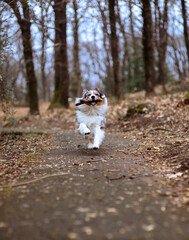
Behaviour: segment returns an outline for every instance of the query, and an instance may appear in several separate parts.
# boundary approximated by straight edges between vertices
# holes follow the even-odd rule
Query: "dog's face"
[[[88,90],[84,89],[83,92],[83,98],[86,102],[85,104],[92,106],[97,106],[95,105],[99,106],[103,105],[105,103],[104,98],[105,100],[105,96],[99,89],[95,88],[95,90]]]

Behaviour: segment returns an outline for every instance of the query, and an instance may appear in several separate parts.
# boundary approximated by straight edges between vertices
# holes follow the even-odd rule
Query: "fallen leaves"
[[[71,233],[68,233],[68,238],[71,239],[78,239],[78,234],[73,232],[69,232]]]
[[[7,228],[8,226],[9,225],[5,222],[0,222],[0,228]]]
[[[90,211],[90,209],[85,207],[79,207],[78,206],[77,211],[81,213],[86,213]]]
[[[67,164],[76,171],[81,171],[78,175],[83,181],[87,173],[89,175],[102,174],[103,178],[107,179],[106,184],[113,184],[113,180],[121,180],[125,179],[130,182],[137,180],[140,176],[150,178],[150,175],[138,173],[134,174],[132,168],[128,174],[125,174],[120,167],[108,165],[111,159],[117,159],[116,155],[121,155],[126,158],[129,156],[143,158],[148,165],[157,170],[156,175],[159,174],[167,179],[166,185],[174,188],[178,185],[186,186],[188,184],[189,168],[188,162],[189,150],[189,139],[188,135],[189,131],[188,125],[189,121],[189,110],[188,105],[183,102],[185,93],[177,93],[165,96],[157,96],[146,99],[142,93],[129,94],[126,99],[115,105],[110,103],[107,119],[108,127],[107,132],[122,133],[124,139],[130,139],[132,143],[126,150],[115,146],[115,154],[110,150],[110,154],[106,158],[99,155],[95,157],[78,161],[75,158],[73,162]],[[60,167],[60,163],[55,165],[50,163],[58,160],[53,158],[48,159],[48,163],[40,165],[41,157],[44,152],[50,152],[52,148],[56,148],[58,152],[62,150],[60,143],[55,146],[50,136],[35,136],[35,134],[26,136],[25,135],[7,136],[0,138],[0,148],[1,152],[0,159],[0,178],[10,182],[22,178],[22,181],[29,173],[31,177],[35,177],[33,170],[37,165],[41,171],[48,167],[49,171]],[[71,104],[71,108],[67,110],[60,109],[53,112],[46,111],[48,104],[43,104],[42,117],[30,117],[18,119],[17,124],[26,128],[34,128],[66,129],[73,129],[75,122],[75,109]],[[152,108],[143,108],[143,114],[137,115],[129,118],[125,118],[128,107],[133,103],[139,107],[143,102]],[[20,112],[20,116],[18,111],[15,117],[24,116],[24,109],[16,109]],[[167,174],[166,172],[170,165],[173,170]],[[187,202],[184,198],[187,192],[183,192],[183,202]],[[151,182],[147,182],[148,187],[154,186]],[[144,164],[137,161],[136,167]],[[73,144],[67,137],[68,144]],[[161,184],[165,187],[163,183],[159,183],[156,178],[156,183]],[[136,144],[138,148],[133,147],[132,145]],[[63,168],[65,162],[61,162]],[[83,147],[81,144],[79,150]],[[177,104],[181,102],[185,104]]]
[[[155,225],[154,224],[150,224],[146,225],[148,224],[143,224],[142,227],[142,229],[148,232],[150,232],[154,230],[155,229]]]
[[[13,134],[8,135],[2,135],[3,139],[0,143],[0,176],[2,184],[6,184],[14,181],[19,178],[25,178],[25,176],[29,174],[34,175],[31,171],[31,167],[34,166],[42,161],[42,156],[44,153],[45,149],[49,149],[51,144],[52,136],[48,135],[29,134],[23,135],[25,134]]]
[[[85,234],[89,236],[93,234],[93,232],[92,228],[88,226],[84,226],[82,229],[82,230]]]
[[[156,181],[164,187],[170,187],[177,190],[181,193],[177,203],[176,202],[175,196],[174,199],[175,204],[180,204],[185,203],[184,197],[186,194],[183,189],[189,184],[189,140],[188,136],[189,130],[188,123],[189,125],[189,111],[188,104],[184,103],[183,99],[185,99],[185,92],[183,93],[176,93],[165,96],[157,96],[146,99],[140,95],[134,94],[136,96],[132,98],[130,94],[127,102],[122,101],[119,106],[111,106],[111,112],[118,111],[121,113],[117,117],[117,122],[111,125],[111,131],[117,132],[118,130],[124,132],[124,138],[140,143],[137,151],[119,151],[126,155],[142,156],[149,165],[158,170],[156,174],[158,174],[165,177],[165,183],[162,183],[157,180]],[[154,106],[147,113],[139,114],[129,118],[120,118],[121,115],[126,112],[131,102],[135,102],[137,106],[145,101]],[[115,116],[111,116],[112,122],[115,122]],[[170,171],[168,174],[165,172]]]
[[[120,169],[108,169],[105,171],[110,172],[120,172]]]
[[[116,208],[106,208],[106,210],[108,213],[112,213],[117,214],[118,212]]]

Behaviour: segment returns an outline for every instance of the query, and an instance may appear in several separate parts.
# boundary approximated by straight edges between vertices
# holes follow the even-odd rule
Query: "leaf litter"
[[[166,178],[166,181],[156,180],[159,189],[150,191],[145,194],[157,197],[168,198],[177,206],[189,205],[189,189],[188,185],[189,181],[189,167],[188,163],[189,149],[189,109],[188,105],[179,104],[184,100],[184,93],[176,93],[172,95],[151,97],[147,99],[143,96],[135,94],[131,95],[123,101],[116,105],[112,104],[110,99],[109,112],[107,116],[107,133],[122,134],[125,139],[131,140],[132,144],[139,143],[137,151],[130,148],[123,150],[116,146],[118,155],[123,155],[123,159],[129,155],[135,159],[142,156],[145,160],[154,170],[151,174],[154,176],[160,174]],[[1,136],[0,147],[1,147],[0,160],[0,177],[3,184],[7,183],[16,184],[20,181],[43,176],[46,173],[41,170],[46,168],[52,169],[50,174],[60,172],[60,164],[54,165],[48,161],[53,161],[52,157],[46,161],[43,157],[46,153],[56,149],[61,149],[60,145],[55,147],[54,138],[52,134],[46,136],[34,134],[26,135],[18,136]],[[48,112],[44,111],[40,117],[28,117],[28,119],[22,117],[17,121],[20,128],[28,128],[37,129],[41,122],[41,128],[48,128],[59,131],[65,129],[74,130],[75,118],[75,108],[71,106],[70,110],[58,110],[53,112]],[[84,170],[87,165],[91,166],[86,170],[91,174],[97,172],[101,172],[101,163],[107,167],[103,172],[107,172],[111,175],[102,175],[109,180],[104,182],[110,186],[114,180],[122,180],[126,179],[131,182],[137,177],[146,175],[142,171],[135,174],[134,164],[140,165],[140,161],[133,162],[128,176],[124,175],[120,169],[109,168],[108,161],[116,157],[110,153],[107,158],[97,158],[85,160],[79,162],[75,161],[67,164],[71,168]],[[142,113],[136,113],[132,116],[126,116],[128,108],[133,101],[137,104],[145,103],[151,106],[151,108],[145,108]],[[78,212],[85,215],[85,220],[89,221],[99,216],[98,212],[91,209],[78,208]],[[141,214],[140,203],[147,200],[144,196],[130,204],[125,204],[125,209],[133,209],[137,212]],[[135,193],[125,188],[125,196],[121,196],[115,200],[115,204],[120,204],[126,198],[132,198]],[[156,227],[152,220],[140,226],[144,231],[149,232],[154,231]],[[94,234],[94,229],[87,225],[81,229],[88,236]],[[113,214],[119,213],[115,206],[106,207],[106,213]],[[71,231],[68,235],[69,239],[78,239],[78,234]],[[150,189],[153,185],[149,180],[150,174],[145,176],[147,185]],[[81,178],[83,184],[85,180],[85,174],[76,172]],[[78,199],[82,197],[82,193],[77,190],[75,194]],[[63,169],[66,164],[63,155],[61,165]],[[161,206],[161,212],[166,212],[166,206]],[[71,177],[62,183],[66,185],[71,179]],[[69,186],[68,185],[68,195],[72,196],[73,192],[69,192]],[[123,226],[120,231],[125,233],[125,229]],[[49,194],[50,189],[46,189],[46,194]],[[41,164],[41,169],[38,171],[36,170]],[[142,189],[137,189],[138,192],[142,192]],[[170,187],[170,191],[164,190]],[[82,183],[77,183],[79,187]],[[71,202],[69,207],[72,208]],[[150,206],[146,209],[150,210]],[[115,181],[116,183],[121,181]]]

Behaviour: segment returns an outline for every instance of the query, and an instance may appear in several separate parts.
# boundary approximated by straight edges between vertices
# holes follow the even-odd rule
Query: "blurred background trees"
[[[54,90],[54,94],[51,105],[55,107],[63,106],[67,108],[68,108],[69,104],[68,102],[69,92],[69,75],[68,66],[67,45],[67,2],[65,1],[59,0],[55,0],[53,6],[54,10],[55,22],[55,31],[54,52],[54,67],[55,75],[54,79],[55,81]]]
[[[154,59],[154,48],[153,25],[152,16],[151,5],[150,0],[142,0],[142,11],[143,23],[143,27],[142,31],[143,33],[142,37],[143,49],[144,67],[145,77],[145,85],[146,93],[147,95],[154,94],[155,78]]]
[[[172,0],[108,0],[53,0],[0,0],[0,61],[1,80],[0,85],[1,96],[5,96],[6,87],[11,89],[11,95],[17,102],[30,105],[30,114],[38,114],[38,101],[50,101],[52,107],[69,107],[69,100],[81,95],[82,88],[89,88],[100,87],[109,95],[121,99],[125,93],[134,91],[145,90],[147,95],[154,94],[154,89],[157,85],[161,85],[164,93],[166,89],[166,83],[171,82],[183,81],[189,77],[189,2],[185,0],[176,1]]]
[[[6,2],[12,10],[13,11],[18,23],[21,33],[22,42],[23,46],[23,55],[25,64],[26,78],[27,90],[28,96],[28,100],[31,114],[39,114],[38,101],[37,84],[37,80],[34,69],[33,57],[33,53],[31,39],[31,28],[30,30],[31,24],[30,10],[29,7],[28,2],[24,0],[16,1],[8,0],[4,0],[5,4]],[[22,11],[23,14],[21,14],[21,9]]]

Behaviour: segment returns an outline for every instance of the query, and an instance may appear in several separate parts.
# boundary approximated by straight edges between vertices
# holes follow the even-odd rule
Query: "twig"
[[[58,173],[56,174],[51,174],[40,177],[35,179],[20,183],[16,184],[12,184],[4,186],[0,186],[0,188],[9,188],[14,187],[21,186],[36,182],[47,178],[52,177],[61,176],[69,174],[70,173]]]
[[[149,131],[158,130],[163,131],[174,132],[168,129],[162,128],[157,127],[159,128],[150,129]]]
[[[110,172],[120,172],[120,170],[118,169],[108,169],[105,171]]]
[[[95,160],[87,160],[86,163],[98,162],[102,162],[102,160],[101,159],[97,159]]]
[[[128,155],[128,153],[124,152],[126,151],[120,150],[118,148],[117,152],[120,152],[126,155]]]
[[[98,171],[100,169],[95,168],[93,169],[87,169],[87,171]]]
[[[119,180],[127,177],[124,175],[121,176],[116,178],[109,178],[107,175],[106,178],[110,181]]]
[[[86,100],[82,99],[84,100],[80,100],[80,102],[75,104],[77,106],[81,105],[85,103],[97,102],[101,102],[102,100],[99,99],[91,101],[87,100]]]

